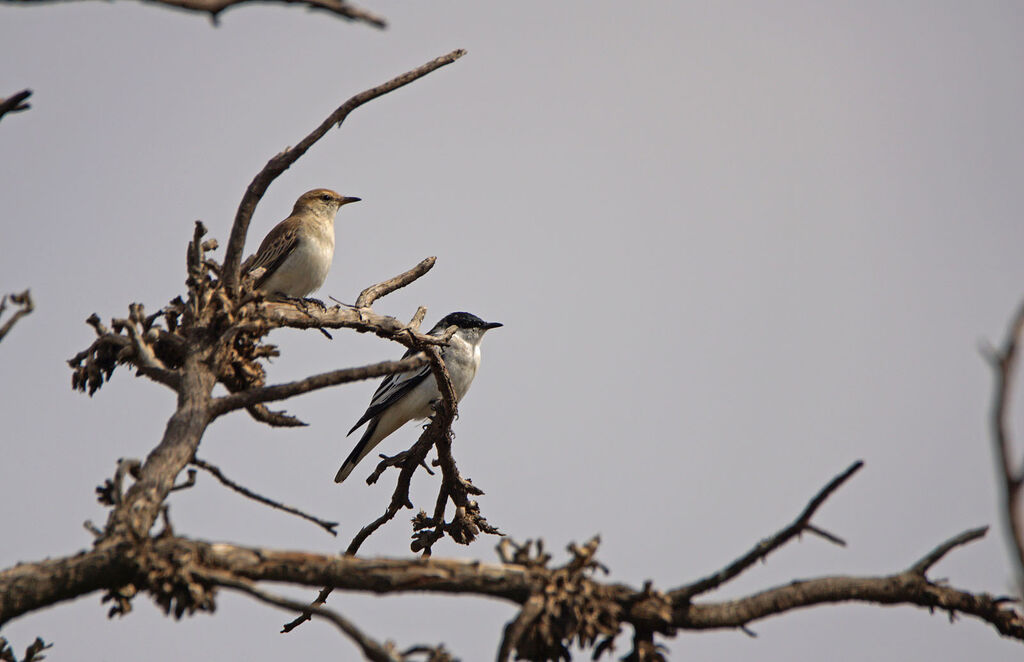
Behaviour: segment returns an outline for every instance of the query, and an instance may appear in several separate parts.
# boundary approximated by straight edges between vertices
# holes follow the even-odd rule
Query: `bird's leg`
[[[279,293],[277,295],[290,302],[299,310],[312,319],[316,319],[310,312],[309,307],[312,302],[324,310],[327,310],[325,305],[320,299],[301,297],[294,297]],[[327,338],[333,340],[332,335],[321,327],[315,327]]]

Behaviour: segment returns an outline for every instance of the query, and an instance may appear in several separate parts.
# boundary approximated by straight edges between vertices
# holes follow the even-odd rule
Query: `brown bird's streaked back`
[[[334,222],[337,211],[343,205],[361,200],[359,198],[343,196],[329,189],[319,188],[305,193],[298,198],[289,217],[277,224],[265,237],[256,253],[247,260],[242,268],[244,273],[253,273],[256,277],[255,287],[271,294],[279,294],[291,297],[303,297],[319,288],[325,280],[333,259],[334,247]]]

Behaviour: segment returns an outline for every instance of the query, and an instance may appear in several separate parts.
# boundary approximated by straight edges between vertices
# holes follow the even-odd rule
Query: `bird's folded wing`
[[[249,273],[256,269],[264,269],[263,273],[259,276],[255,286],[259,287],[275,271],[294,249],[298,241],[298,226],[285,221],[271,231],[261,244],[256,254],[246,260],[242,268],[243,273]]]
[[[349,432],[349,435],[365,423],[381,413],[390,406],[395,403],[429,376],[431,372],[431,366],[428,364],[417,370],[401,373],[392,374],[385,378],[373,395],[367,410]],[[419,351],[410,349],[403,355],[403,359],[411,357]]]

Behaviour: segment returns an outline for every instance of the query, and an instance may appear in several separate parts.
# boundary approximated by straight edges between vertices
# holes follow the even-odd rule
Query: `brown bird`
[[[336,213],[341,206],[361,200],[356,197],[346,197],[328,189],[315,189],[302,194],[296,202],[290,216],[276,225],[265,237],[256,253],[248,258],[242,266],[242,273],[255,275],[255,287],[268,294],[296,298],[304,297],[320,288],[326,279],[332,263],[335,244],[334,222]]]

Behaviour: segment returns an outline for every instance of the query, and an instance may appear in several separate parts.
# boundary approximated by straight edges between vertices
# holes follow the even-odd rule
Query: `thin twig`
[[[6,308],[7,300],[13,303],[21,307],[0,327],[0,341],[4,338],[18,320],[34,311],[34,303],[30,295],[30,291],[27,289],[19,294],[4,295],[0,300],[0,317]]]
[[[298,418],[281,411],[273,411],[261,404],[247,406],[246,410],[254,420],[264,423],[272,427],[303,427],[309,425]]]
[[[226,477],[218,467],[196,457],[191,460],[191,464],[206,471],[212,475],[225,486],[249,498],[274,508],[297,516],[314,523],[323,528],[332,535],[337,536],[336,528],[339,522],[328,521],[306,513],[300,510],[256,493],[238,484]]]
[[[908,571],[924,576],[927,571],[947,554],[956,547],[965,545],[976,540],[985,537],[989,527],[985,526],[966,531],[942,543],[936,547],[914,564]]]
[[[371,306],[376,300],[413,282],[427,273],[436,263],[436,257],[431,256],[423,260],[411,269],[388,280],[366,288],[360,293],[355,304],[355,308],[363,308]]]
[[[25,89],[6,98],[0,99],[0,119],[4,114],[19,112],[30,109],[31,105],[25,102],[32,94],[31,90]]]
[[[402,508],[412,508],[409,493],[412,477],[415,471],[422,463],[434,442],[438,421],[434,420],[429,424],[413,447],[409,449],[402,465],[390,503],[383,514],[362,528],[353,538],[345,552],[349,556],[355,556],[364,541],[382,526],[393,519]],[[292,621],[284,625],[282,631],[284,633],[290,632],[303,623],[310,620],[310,611],[304,609],[302,613]],[[314,608],[324,604],[334,589],[330,586],[325,586],[309,607]]]
[[[845,471],[834,478],[816,494],[800,514],[791,524],[770,537],[761,541],[743,556],[721,570],[695,582],[669,592],[669,597],[674,601],[683,601],[714,589],[740,574],[745,570],[807,529],[811,518],[824,501],[864,465],[862,461],[856,461]],[[821,534],[821,529],[815,527],[815,533]]]
[[[410,83],[462,57],[466,51],[459,49],[437,58],[415,69],[405,73],[381,85],[362,92],[350,98],[333,112],[330,116],[294,147],[286,149],[271,159],[249,184],[237,210],[225,254],[223,267],[224,283],[228,292],[235,293],[239,283],[241,258],[249,225],[254,211],[270,184],[328,132],[333,127],[340,126],[351,112],[365,103]]]
[[[323,607],[312,608],[296,601],[261,590],[249,582],[238,580],[224,573],[211,573],[206,576],[216,584],[238,590],[269,604],[288,610],[308,609],[313,614],[328,620],[353,641],[360,649],[365,657],[373,662],[403,662],[399,656],[364,633],[350,621],[334,610]]]

